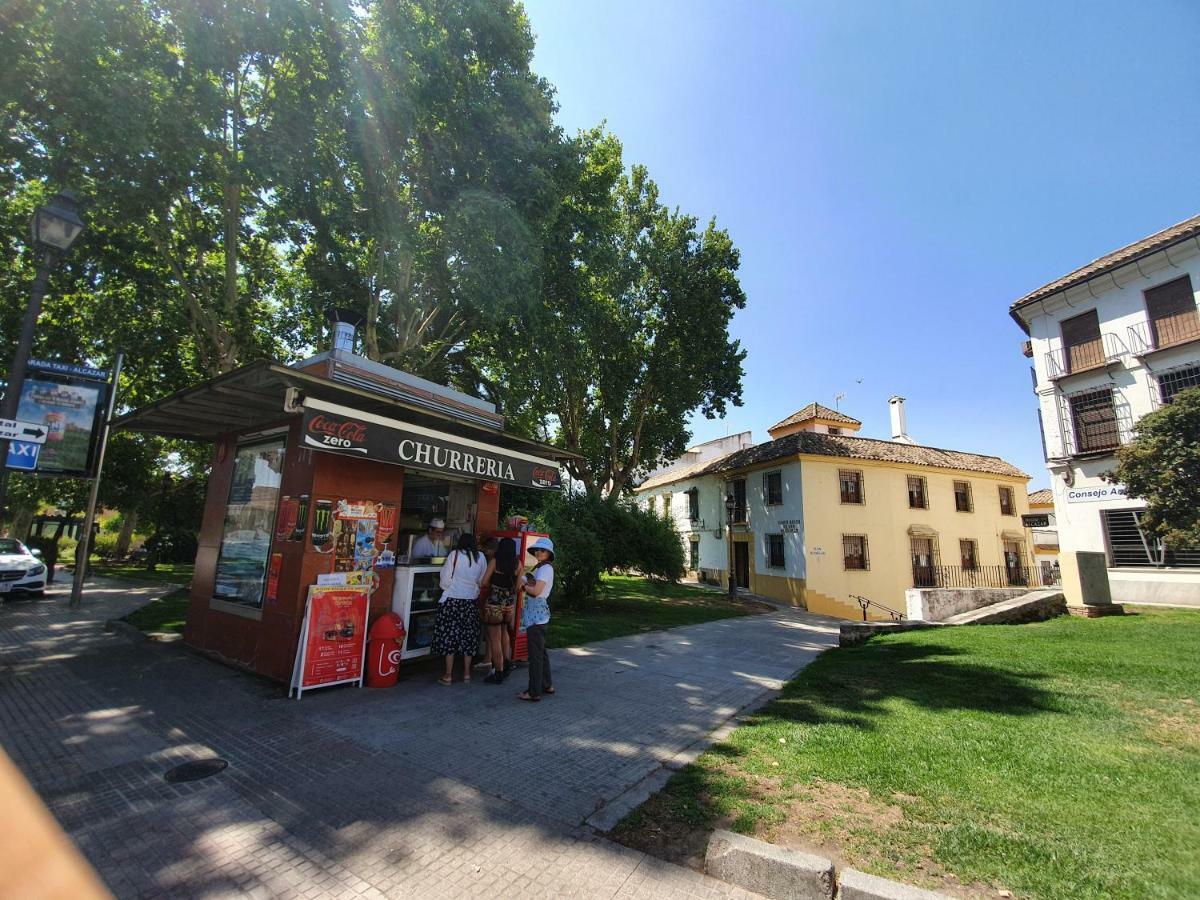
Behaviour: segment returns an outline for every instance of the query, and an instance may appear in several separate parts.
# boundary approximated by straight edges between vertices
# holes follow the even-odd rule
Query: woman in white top
[[[456,549],[449,554],[440,572],[440,585],[443,591],[435,623],[431,653],[445,655],[445,673],[438,681],[445,685],[451,685],[454,659],[457,654],[464,657],[464,683],[471,681],[472,658],[478,649],[480,634],[479,616],[476,603],[487,568],[487,559],[478,551],[473,533],[464,533],[459,538]]]

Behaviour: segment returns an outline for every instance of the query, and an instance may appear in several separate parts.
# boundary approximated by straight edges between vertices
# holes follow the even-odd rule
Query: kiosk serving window
[[[285,443],[279,440],[239,446],[236,454],[213,590],[213,599],[256,609],[261,609],[265,578],[281,480]]]

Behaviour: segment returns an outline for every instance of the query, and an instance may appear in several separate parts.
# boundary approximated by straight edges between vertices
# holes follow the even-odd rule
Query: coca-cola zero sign
[[[366,458],[418,469],[445,472],[487,481],[495,481],[549,490],[559,490],[562,482],[559,468],[552,462],[495,448],[468,444],[454,438],[425,430],[406,430],[400,422],[394,427],[306,407],[302,424],[304,445],[329,452],[359,455]]]

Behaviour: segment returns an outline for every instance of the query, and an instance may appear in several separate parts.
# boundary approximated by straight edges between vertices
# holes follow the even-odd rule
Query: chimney
[[[913,444],[916,442],[907,434],[904,404],[906,398],[894,395],[888,400],[891,422],[892,440],[900,443]]]
[[[330,324],[332,335],[332,351],[342,351],[353,354],[356,333],[357,329],[364,321],[363,317],[355,311],[348,309],[330,307],[327,311],[327,318]]]

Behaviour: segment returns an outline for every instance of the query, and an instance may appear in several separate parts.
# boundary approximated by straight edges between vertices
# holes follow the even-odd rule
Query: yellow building
[[[883,619],[905,611],[905,590],[914,587],[1020,586],[1041,584],[1020,515],[1028,511],[1028,476],[1000,458],[916,445],[904,434],[902,398],[893,398],[893,441],[855,437],[859,421],[814,403],[769,429],[772,441],[724,454],[702,468],[692,466],[652,476],[637,489],[641,497],[674,516],[696,571],[725,584],[731,567],[739,587],[820,613],[850,619],[862,619],[859,597],[869,599],[868,618]],[[732,535],[724,532],[720,508],[726,495],[734,500]]]

